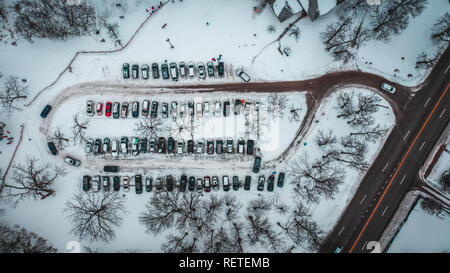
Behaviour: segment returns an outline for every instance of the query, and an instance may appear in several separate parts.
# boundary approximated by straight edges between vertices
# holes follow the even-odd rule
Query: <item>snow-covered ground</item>
[[[438,215],[431,215],[425,211],[420,207],[420,203],[424,200],[422,198],[416,205],[407,220],[389,248],[387,252],[392,253],[405,253],[409,252],[420,253],[448,253],[450,250],[450,237],[448,233],[450,229],[450,215],[443,211]]]
[[[432,184],[432,185],[438,189],[440,189],[439,181],[441,177],[444,172],[450,170],[450,154],[448,150],[444,150],[440,156],[438,160],[434,166],[430,174],[427,178],[427,182]],[[448,196],[448,193],[441,191],[443,194],[447,194]]]

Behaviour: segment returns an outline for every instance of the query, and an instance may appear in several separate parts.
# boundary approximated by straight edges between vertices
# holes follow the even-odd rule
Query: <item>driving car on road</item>
[[[244,82],[248,82],[250,81],[250,77],[241,69],[238,69],[236,72],[237,76],[243,80]]]
[[[55,142],[50,141],[49,143],[48,141],[48,147],[50,151],[53,155],[57,155],[58,152],[56,147],[54,143]]]
[[[384,83],[381,84],[381,89],[390,93],[393,94],[395,93],[396,89],[395,87],[389,84],[384,82]]]
[[[79,167],[81,163],[80,161],[69,156],[67,156],[64,158],[64,162],[68,163],[70,165],[77,167]]]

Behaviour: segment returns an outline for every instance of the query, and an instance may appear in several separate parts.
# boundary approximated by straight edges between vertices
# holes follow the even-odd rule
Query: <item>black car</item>
[[[194,151],[194,144],[193,140],[188,140],[187,145],[188,145],[187,148],[188,154],[192,154]]]
[[[136,194],[141,194],[143,192],[142,185],[142,175],[135,175],[135,190]]]
[[[118,176],[114,176],[113,179],[113,187],[114,191],[119,191],[120,187],[120,177]]]
[[[263,191],[264,188],[265,178],[264,176],[260,176],[258,180],[257,190],[259,191]]]
[[[137,64],[133,64],[135,65],[132,65],[132,77],[135,79],[139,78],[139,66]]]
[[[99,137],[98,139],[96,139],[94,143],[94,147],[93,150],[94,154],[100,154],[101,152],[102,145],[102,141]]]
[[[268,181],[267,190],[270,192],[272,192],[274,187],[274,183],[275,177],[273,174],[269,176]]]
[[[252,140],[248,140],[247,143],[247,155],[253,155],[254,151],[254,141]]]
[[[173,138],[171,137],[169,137],[168,140],[168,148],[167,146],[168,153],[173,153],[175,150],[175,142]]]
[[[219,62],[218,69],[218,74],[219,76],[223,76],[224,74],[224,62]]]
[[[42,118],[46,118],[50,111],[51,111],[52,107],[50,105],[46,105],[42,111],[40,115]]]
[[[242,105],[242,101],[240,99],[236,99],[235,101],[234,108],[234,115],[238,115],[240,114],[240,110]]]
[[[214,154],[214,141],[212,140],[208,140],[207,143],[207,153],[210,154]]]
[[[130,78],[129,68],[130,68],[128,63],[124,63],[122,66],[123,74],[123,78],[126,79]]]
[[[223,143],[224,143],[222,139],[217,139],[216,142],[216,154],[222,154],[223,152]]]
[[[139,115],[139,103],[138,101],[134,101],[132,104],[132,116],[133,118],[137,118]]]
[[[228,176],[224,176],[222,177],[223,189],[225,191],[229,191],[230,187],[230,184]]]
[[[154,79],[158,79],[160,77],[159,74],[159,65],[157,63],[153,63],[152,66],[152,75]]]
[[[50,151],[53,155],[57,155],[58,152],[56,147],[54,143],[55,142],[50,141],[49,143],[48,141],[48,147]]]
[[[258,173],[260,171],[261,163],[261,158],[259,157],[255,157],[255,159],[252,171],[255,173]]]
[[[119,171],[119,167],[118,166],[114,166],[106,165],[103,170],[105,172],[117,172]]]
[[[208,76],[210,77],[214,77],[214,66],[213,62],[209,61],[207,64],[207,68]]]
[[[251,184],[251,176],[247,176],[245,177],[244,188],[246,190],[250,190]]]
[[[285,173],[280,173],[278,177],[277,186],[279,187],[283,187],[285,178]]]
[[[85,192],[89,191],[90,187],[90,185],[91,177],[87,175],[83,176],[83,183],[82,188],[84,192],[85,190]]]
[[[183,174],[182,176],[181,174],[180,185],[180,190],[181,192],[185,192],[187,183],[187,176]]]
[[[169,69],[167,64],[162,64],[161,67],[162,78],[165,79],[169,79]]]
[[[151,106],[151,118],[155,118],[157,117],[158,107],[158,102],[154,101],[152,101]]]
[[[194,103],[193,101],[189,101],[188,103],[188,107],[189,111],[191,117],[193,117],[195,112],[194,109]]]
[[[233,190],[237,191],[239,189],[239,185],[238,176],[233,176],[233,179],[232,184]]]
[[[172,190],[173,192],[174,186],[174,181],[172,176],[170,175],[169,174],[166,178],[166,183],[167,191],[171,192]]]
[[[160,137],[159,139],[158,137],[157,145],[158,153],[166,153],[165,140],[165,138],[164,137]]]
[[[196,182],[195,177],[191,176],[190,178],[189,176],[188,190],[190,191],[194,191],[195,189],[195,185],[196,187],[195,182]]]
[[[103,176],[102,179],[103,187],[104,191],[109,191],[110,185],[110,177],[108,176]]]
[[[146,177],[145,186],[145,188],[147,192],[151,192],[153,187],[153,178],[151,177]]]
[[[147,153],[147,138],[142,138],[139,140],[140,148],[141,153]]]
[[[230,103],[229,101],[225,101],[223,104],[223,113],[224,117],[229,116],[230,110]]]

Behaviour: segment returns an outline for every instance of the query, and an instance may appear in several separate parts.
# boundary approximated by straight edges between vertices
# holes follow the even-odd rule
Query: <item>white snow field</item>
[[[439,181],[444,172],[450,170],[450,154],[447,149],[443,151],[435,165],[427,178],[427,182],[428,182],[438,189],[440,189]],[[449,196],[448,192],[441,191],[443,194]]]
[[[450,229],[450,215],[443,211],[438,215],[431,215],[425,211],[420,207],[420,203],[424,200],[422,198],[416,205],[398,234],[387,251],[389,253],[446,253],[450,252],[450,237],[448,233]]]

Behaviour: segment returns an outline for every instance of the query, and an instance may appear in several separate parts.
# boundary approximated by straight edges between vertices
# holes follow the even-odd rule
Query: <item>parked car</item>
[[[58,152],[56,147],[54,143],[55,142],[49,141],[48,143],[48,147],[52,155],[57,155]]]
[[[250,81],[250,77],[241,69],[238,69],[236,72],[237,76],[243,80],[244,82],[248,82]]]
[[[238,140],[238,144],[237,151],[239,154],[244,154],[245,152],[245,147],[244,149],[245,143],[245,142],[243,138],[241,138]]]
[[[126,79],[130,78],[129,68],[129,64],[128,63],[124,63],[122,66],[123,76],[124,79]]]
[[[109,165],[105,165],[103,169],[104,172],[112,172],[117,173],[119,171],[119,167],[117,166]]]
[[[244,113],[247,117],[250,113],[251,103],[249,101],[245,101],[244,108]]]
[[[389,84],[384,82],[384,83],[381,84],[381,89],[390,93],[393,94],[395,93],[396,89],[395,87]]]
[[[171,62],[173,63],[170,63],[170,73],[172,80],[177,81],[178,81],[178,73],[177,64],[175,62]]]
[[[230,112],[230,102],[228,101],[224,101],[223,106],[223,116],[225,117],[229,116]]]
[[[149,77],[149,66],[147,64],[143,64],[141,68],[142,76],[143,79],[148,79]]]
[[[99,102],[97,102],[96,108],[96,112],[100,117],[103,113],[103,103]]]
[[[91,182],[91,177],[87,175],[84,175],[83,178],[83,182],[82,187],[83,191],[88,192],[91,186],[90,180]]]
[[[185,103],[184,101],[180,103],[180,107],[179,114],[180,118],[184,118],[185,117],[186,109],[186,101]]]
[[[105,116],[109,117],[111,116],[111,112],[112,104],[111,102],[107,102],[105,108]]]
[[[175,139],[174,141],[173,137],[169,137],[168,140],[168,148],[167,146],[168,153],[173,153],[175,150]]]
[[[92,180],[92,186],[93,192],[97,192],[99,191],[101,187],[101,183],[100,179],[101,179],[99,175],[95,176],[94,176]]]
[[[99,138],[95,140],[93,150],[94,155],[96,154],[100,154],[101,152],[102,144],[102,140]]]
[[[139,115],[139,103],[138,101],[134,101],[132,104],[132,116],[133,118],[137,118]]]
[[[202,103],[197,103],[196,106],[196,116],[198,117],[202,117],[203,111],[202,107]]]
[[[135,65],[132,65],[132,75],[133,79],[135,79],[139,78],[139,66],[137,64],[133,64]]]
[[[237,191],[239,188],[239,181],[238,176],[233,176],[233,180],[232,184],[233,190]]]
[[[251,184],[251,176],[246,176],[245,179],[244,186],[244,190],[250,190]]]
[[[164,118],[168,118],[168,103],[164,102],[163,101],[161,109],[162,117]]]
[[[195,177],[191,176],[190,178],[189,176],[188,186],[188,190],[190,191],[194,191],[195,189],[196,184],[194,183],[196,182]]]
[[[91,138],[90,138],[86,141],[85,146],[85,152],[88,153],[92,153],[93,151],[94,140]]]
[[[174,180],[172,176],[173,175],[169,175],[167,176],[166,177],[166,183],[167,191],[171,192],[172,190],[173,192],[174,186]]]
[[[123,155],[127,155],[128,153],[128,138],[126,137],[122,137],[121,140],[121,154]]]
[[[206,75],[205,72],[205,67],[203,63],[199,62],[197,65],[197,70],[200,78],[203,79],[204,79]]]
[[[184,62],[180,62],[179,65],[180,75],[181,77],[185,77],[186,75],[186,66]]]
[[[158,109],[158,102],[154,101],[152,101],[151,106],[151,118],[155,118],[157,117]]]
[[[260,169],[261,165],[261,158],[259,157],[255,157],[255,159],[252,171],[255,173],[258,173]]]
[[[247,155],[253,155],[254,153],[254,141],[252,140],[248,140],[247,143]]]
[[[159,65],[157,63],[153,63],[152,66],[152,75],[153,79],[158,79],[160,77],[159,74]]]
[[[116,102],[114,102],[113,105],[112,110],[112,114],[114,119],[118,119],[120,116],[120,103]]]
[[[119,191],[120,189],[120,177],[118,176],[114,176],[113,179],[113,190],[115,191]]]
[[[166,142],[164,137],[159,137],[158,140],[157,147],[158,149],[158,153],[166,153],[166,148],[165,146]]]
[[[94,102],[92,100],[88,100],[90,101],[87,101],[86,106],[86,111],[87,115],[92,116],[94,113],[93,109],[94,105]]]
[[[179,140],[177,143],[177,152],[178,154],[182,154],[183,152],[184,143],[183,140]]]
[[[136,137],[132,137],[131,140],[131,151],[133,156],[135,156],[139,154],[138,143],[139,139]]]
[[[135,175],[135,190],[136,194],[141,194],[143,192],[142,185],[142,175],[138,174],[140,175]]]
[[[102,178],[102,182],[103,190],[105,191],[109,191],[109,176],[103,176]]]
[[[208,61],[207,64],[207,69],[209,78],[210,77],[214,77],[214,65],[212,61]]]
[[[224,176],[222,177],[223,189],[225,191],[229,191],[230,187],[230,184],[228,176]]]
[[[216,142],[216,154],[222,154],[223,152],[224,141],[221,139],[217,139]]]
[[[209,102],[207,101],[206,100],[203,104],[203,115],[207,117],[209,116],[210,112]]]
[[[169,79],[169,70],[168,65],[164,63],[164,64],[161,65],[161,70],[163,80],[164,79]]]
[[[189,101],[188,103],[189,113],[192,118],[194,115],[194,111],[195,113],[194,108],[194,103],[193,101]]]
[[[128,176],[124,176],[123,178],[122,185],[124,191],[127,192],[129,191],[130,183],[130,178]]]
[[[211,154],[210,155],[214,154],[214,140],[210,139],[208,140],[207,141],[207,154]]]
[[[219,117],[221,116],[221,105],[220,101],[216,100],[218,101],[215,101],[214,116]]]
[[[219,62],[218,69],[218,74],[221,78],[224,74],[224,62]]]
[[[139,143],[139,149],[141,153],[147,153],[147,138],[143,137],[145,138],[140,138]]]
[[[145,188],[147,192],[151,192],[153,187],[152,182],[153,182],[153,178],[148,176],[147,175],[145,182]]]
[[[188,74],[190,78],[196,77],[195,76],[195,64],[193,62],[189,62],[188,65]]]
[[[76,159],[69,156],[67,156],[64,158],[64,162],[68,163],[70,165],[77,167],[79,167],[81,163],[80,161]]]
[[[171,104],[171,108],[170,113],[172,118],[175,119],[177,118],[178,112],[178,103],[176,101],[172,101]]]
[[[144,116],[148,116],[149,112],[149,110],[150,102],[148,100],[144,100],[142,104],[142,115]]]
[[[117,140],[113,140],[111,143],[111,150],[112,156],[118,156],[119,152],[119,147],[118,142]]]
[[[258,191],[263,191],[264,188],[265,178],[264,176],[260,176],[258,179],[258,183],[257,188]]]
[[[202,192],[203,190],[203,182],[202,178],[197,178],[196,188],[198,192]]]
[[[204,146],[205,144],[204,139],[199,139],[197,142],[197,146],[196,153],[198,154],[202,154],[204,151]]]
[[[106,154],[110,153],[110,139],[107,137],[106,136],[103,140],[103,146],[102,151],[105,155]]]
[[[121,118],[126,118],[128,114],[128,109],[129,105],[128,102],[123,102],[122,105],[121,114]]]
[[[40,115],[42,118],[46,118],[50,111],[51,111],[52,107],[50,105],[46,105],[42,111]]]
[[[227,144],[226,149],[227,153],[231,153],[230,154],[234,152],[233,149],[233,140],[232,138],[228,138],[227,140]]]
[[[285,173],[281,172],[280,172],[278,177],[277,186],[279,187],[283,187],[285,178]]]
[[[157,191],[162,190],[163,184],[162,178],[158,177],[156,180],[155,187]]]
[[[267,190],[270,192],[272,192],[274,187],[274,183],[275,177],[273,174],[269,176],[268,181]]]
[[[180,180],[179,190],[182,192],[185,192],[187,184],[187,176],[184,174],[182,174]]]
[[[188,139],[187,146],[187,150],[188,154],[192,154],[194,151],[194,142],[191,138],[189,141]]]
[[[211,188],[211,180],[209,176],[205,176],[203,182],[203,187],[205,190],[205,192],[210,192]]]
[[[212,179],[211,185],[214,190],[214,191],[218,191],[220,186],[219,185],[219,180],[217,176],[213,176]]]
[[[156,140],[153,136],[151,139],[150,137],[149,144],[149,152],[156,152]]]

